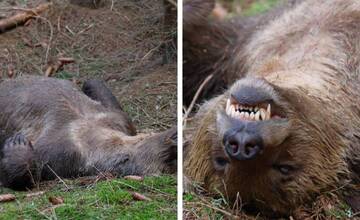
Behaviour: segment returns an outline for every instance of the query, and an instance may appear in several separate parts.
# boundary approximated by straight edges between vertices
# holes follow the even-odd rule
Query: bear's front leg
[[[11,137],[6,140],[3,146],[0,146],[0,181],[3,186],[19,190],[29,188],[33,186],[35,182],[34,177],[32,173],[35,169],[34,152],[31,142],[27,140],[25,136],[22,133],[18,133]]]

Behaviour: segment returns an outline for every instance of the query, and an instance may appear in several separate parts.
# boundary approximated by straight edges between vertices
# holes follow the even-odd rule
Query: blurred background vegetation
[[[230,17],[236,14],[241,14],[247,16],[249,16],[265,12],[283,0],[217,0],[217,3],[215,11],[219,11],[219,13],[226,13],[225,17]]]

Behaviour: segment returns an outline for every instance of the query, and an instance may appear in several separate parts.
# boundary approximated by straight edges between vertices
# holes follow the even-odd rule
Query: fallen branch
[[[4,195],[0,195],[0,202],[7,202],[12,201],[16,199],[15,195],[11,194],[2,194]]]
[[[29,21],[31,19],[48,9],[52,4],[50,3],[44,3],[46,4],[42,4],[35,8],[31,9],[22,9],[23,12],[17,14],[13,16],[3,19],[0,20],[0,33],[3,33],[18,26],[23,25]]]

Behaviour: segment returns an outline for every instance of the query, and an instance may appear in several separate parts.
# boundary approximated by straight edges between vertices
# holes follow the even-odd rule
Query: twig
[[[76,35],[66,24],[65,29],[69,31],[73,36]]]
[[[67,185],[63,179],[59,176],[57,174],[48,164],[47,166],[54,175],[61,181],[68,190],[70,190],[69,186]]]
[[[142,62],[150,55],[155,51],[163,45],[161,44],[158,45],[147,52],[140,61],[141,62]]]
[[[232,214],[231,213],[216,207],[203,203],[199,202],[186,202],[186,205],[196,205],[205,206],[216,211],[221,213],[224,214],[232,219],[240,219],[240,217],[238,216],[236,216]]]
[[[60,25],[61,21],[61,16],[58,16],[57,23],[57,29],[60,34],[61,31],[61,23]]]
[[[90,29],[94,26],[94,24],[90,24],[90,25],[77,33],[76,35],[80,35]]]
[[[48,57],[50,49],[53,36],[53,32],[54,33],[52,24],[49,20],[45,18],[40,16],[37,16],[35,17],[43,20],[48,23],[48,24],[50,28],[50,34],[47,46],[45,57],[45,62],[43,63],[47,63],[48,61]]]
[[[212,79],[213,75],[214,74],[212,74],[208,76],[202,83],[195,94],[189,107],[186,111],[183,118],[183,127],[186,128],[186,121],[194,106],[196,101],[201,93],[201,92],[206,84]]]
[[[110,10],[113,11],[114,5],[114,0],[112,0],[111,3],[111,5]]]

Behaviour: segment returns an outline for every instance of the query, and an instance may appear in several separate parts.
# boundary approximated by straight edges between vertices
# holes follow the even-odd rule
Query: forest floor
[[[102,0],[103,4],[93,7],[75,4],[78,0],[53,0],[50,8],[25,25],[0,34],[0,79],[12,78],[27,74],[44,76],[47,69],[61,57],[70,58],[76,62],[65,65],[51,76],[72,81],[81,86],[86,79],[101,79],[105,81],[120,103],[125,112],[129,114],[139,131],[162,131],[176,125],[177,109],[177,93],[176,48],[173,39],[176,34],[176,24],[171,28],[164,28],[164,8],[162,0],[115,1]],[[158,177],[148,177],[142,182],[113,178],[109,179],[97,178],[101,180],[78,185],[79,180],[59,180],[45,183],[32,191],[24,192],[16,192],[0,187],[0,193],[10,193],[16,195],[16,200],[8,203],[0,203],[0,219],[168,219],[176,219],[176,179],[172,176],[162,176]],[[0,0],[0,19],[13,15],[47,2],[46,0]],[[132,192],[137,192],[149,197],[152,201],[136,201],[132,196]],[[59,198],[63,201],[59,205],[51,202],[52,198]],[[40,192],[41,195],[29,196],[35,192]]]

